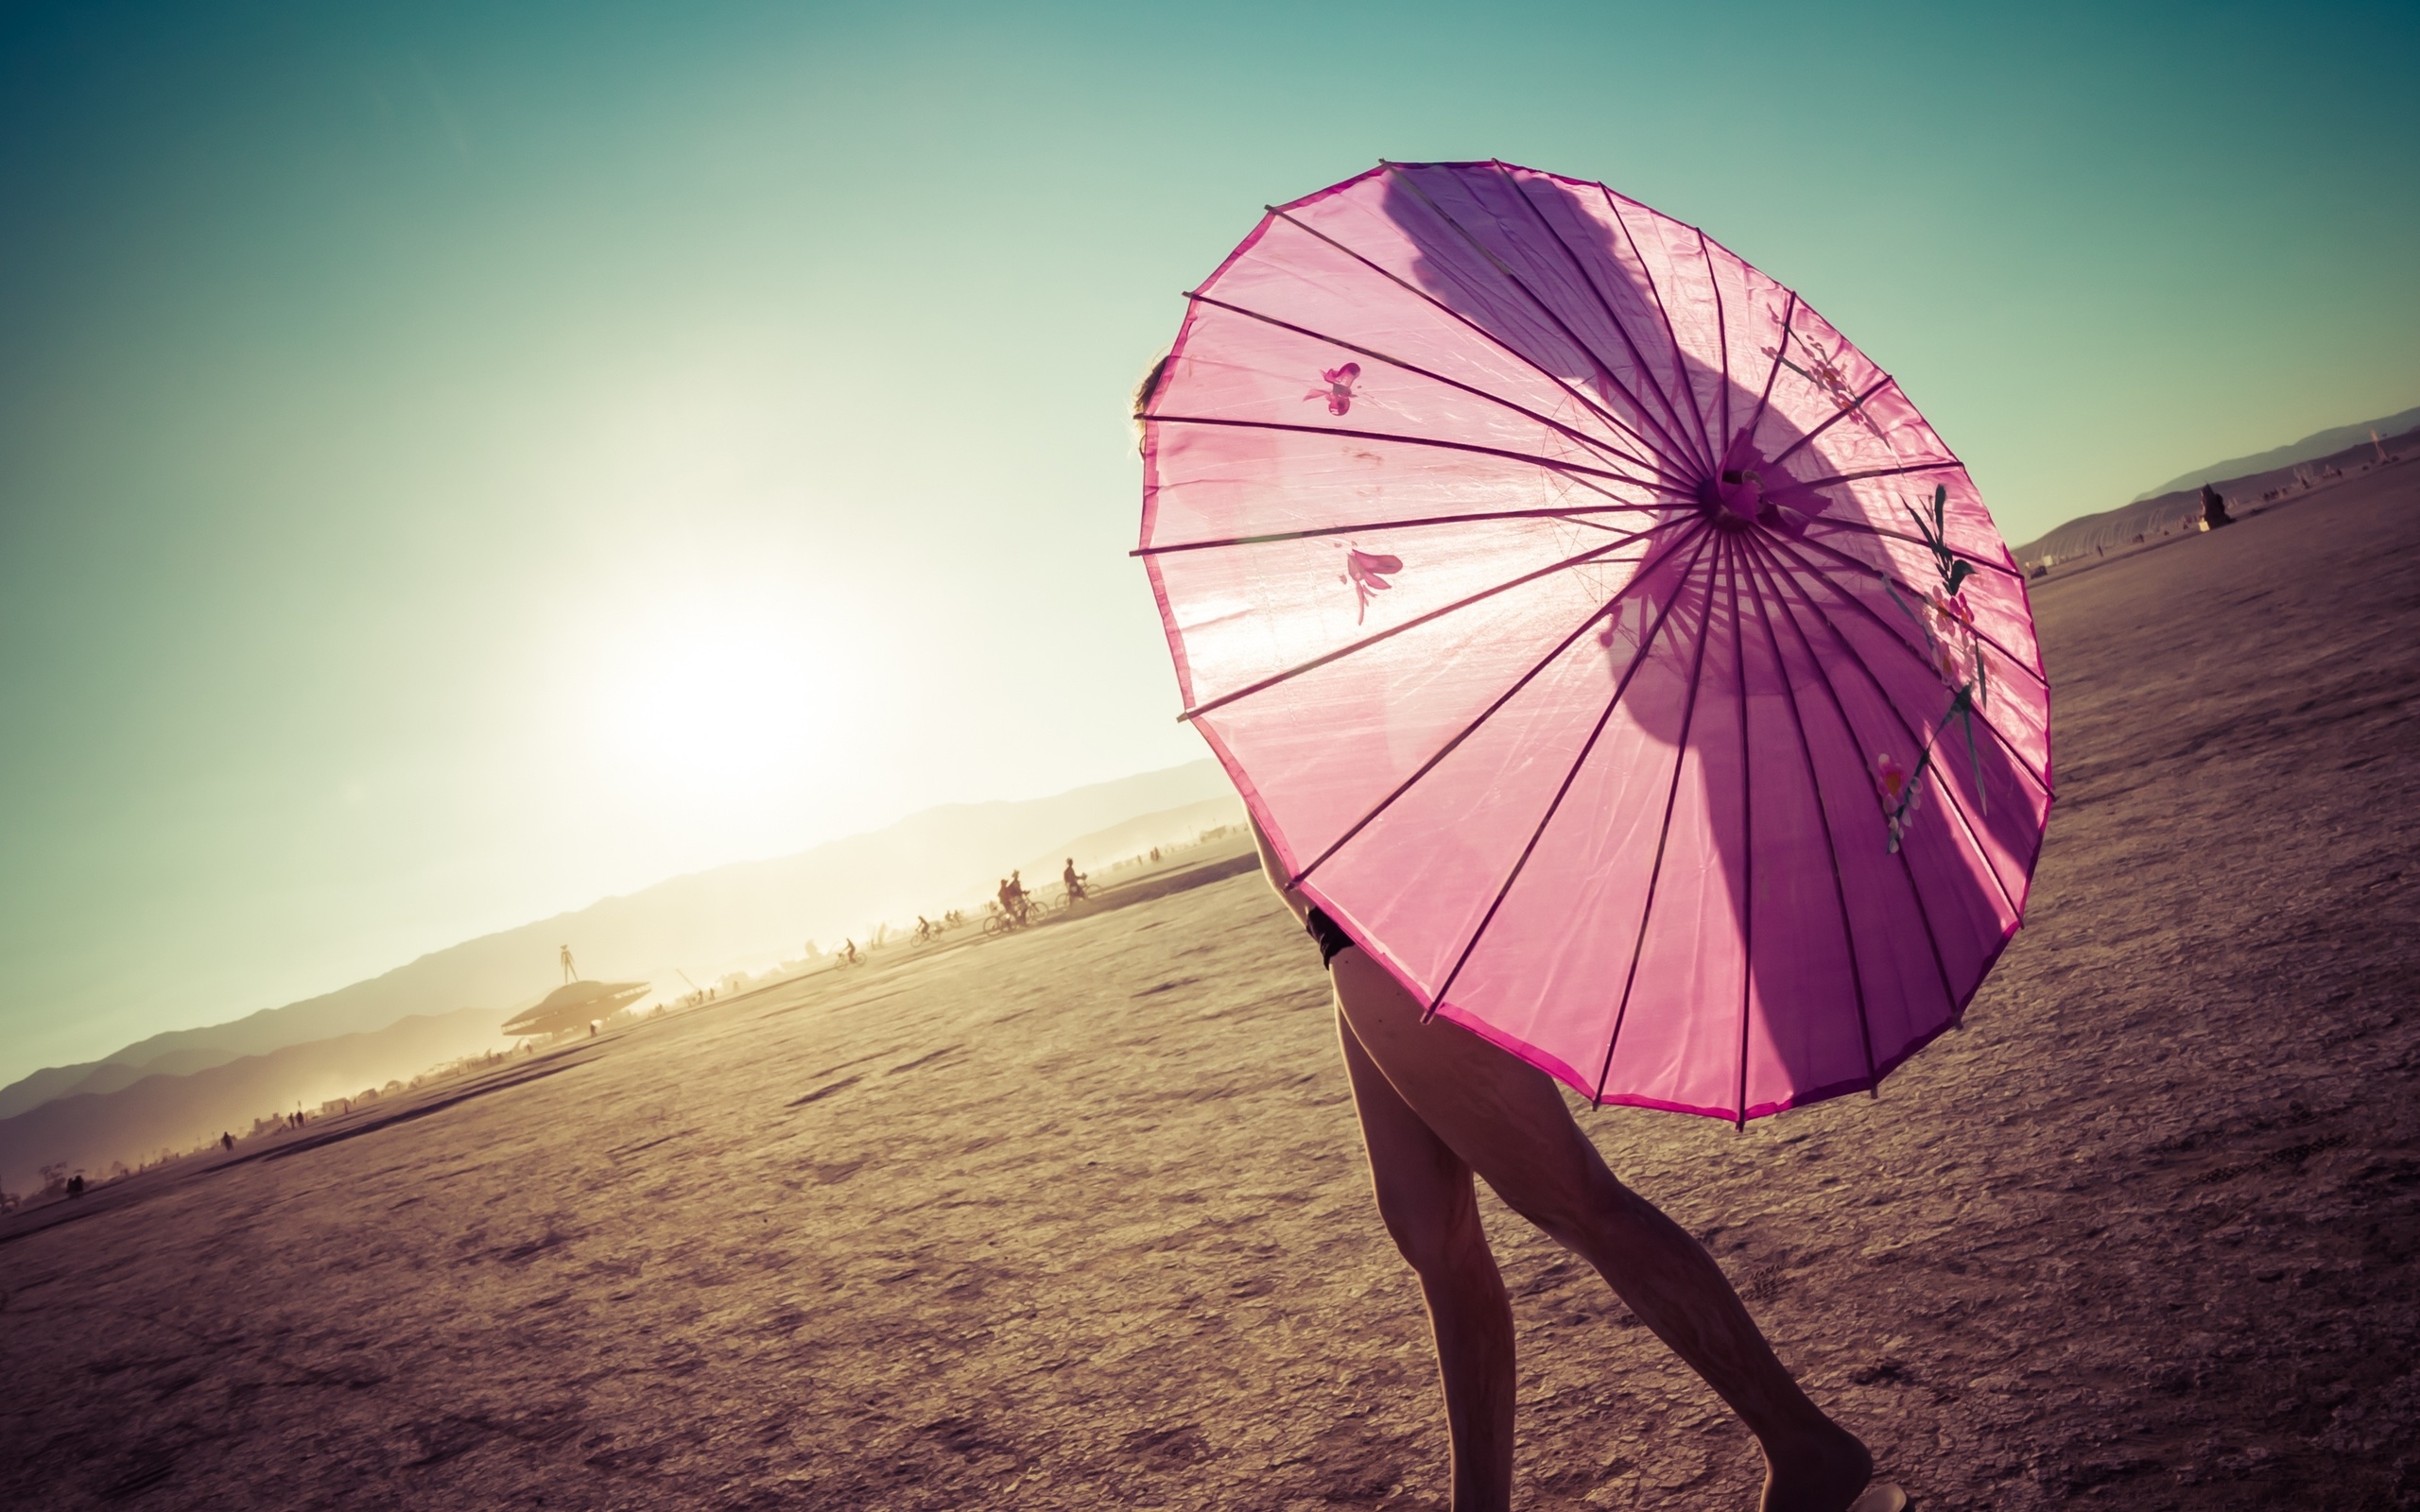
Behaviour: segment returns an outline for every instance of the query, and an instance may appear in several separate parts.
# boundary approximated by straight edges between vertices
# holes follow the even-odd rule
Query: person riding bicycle
[[[1065,888],[1068,901],[1070,904],[1086,898],[1085,877],[1077,871],[1071,856],[1066,860],[1063,875],[1063,882]]]

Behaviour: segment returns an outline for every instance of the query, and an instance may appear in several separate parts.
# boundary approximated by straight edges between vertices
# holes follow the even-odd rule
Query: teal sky
[[[1132,543],[1138,484],[1123,399],[1180,319],[1180,295],[1277,202],[1392,159],[1502,158],[1607,182],[1707,231],[1803,294],[1893,373],[1968,462],[2013,541],[2211,460],[2420,403],[2420,14],[2408,7],[1952,8],[1693,6],[744,7],[10,6],[0,9],[0,1078],[333,988],[457,940],[727,860],[789,851],[942,801],[1030,796],[1194,757]]]

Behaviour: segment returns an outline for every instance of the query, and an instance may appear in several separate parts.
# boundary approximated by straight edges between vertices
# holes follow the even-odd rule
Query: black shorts
[[[1329,966],[1338,953],[1357,943],[1323,911],[1314,905],[1305,919],[1305,930],[1319,945],[1323,967]]]

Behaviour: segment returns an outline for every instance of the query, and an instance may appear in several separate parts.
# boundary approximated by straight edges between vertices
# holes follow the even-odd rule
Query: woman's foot
[[[1766,1453],[1768,1473],[1760,1503],[1761,1512],[1848,1512],[1872,1482],[1873,1457],[1859,1439],[1836,1425],[1827,1425],[1828,1431],[1784,1446],[1769,1446]]]

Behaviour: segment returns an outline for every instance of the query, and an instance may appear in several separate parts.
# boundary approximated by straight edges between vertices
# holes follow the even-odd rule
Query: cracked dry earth
[[[0,1499],[41,1507],[1442,1507],[1444,1442],[1418,1297],[1373,1218],[1317,957],[1255,878],[1242,877],[1022,937],[822,976],[601,1040],[214,1164],[191,1161],[0,1226]],[[1749,1127],[1626,1109],[1582,1114],[1615,1167],[1707,1241],[1807,1383],[1930,1508],[2396,1507],[2419,1503],[2420,1104],[2414,1097],[2420,906],[2411,704],[2420,650],[2420,467],[2374,474],[2204,536],[2035,585],[2057,697],[2061,793],[2027,928],[1967,1018],[1884,1089]],[[1522,1504],[1751,1508],[1758,1469],[1749,1438],[1582,1267],[1490,1205],[1521,1327]]]

